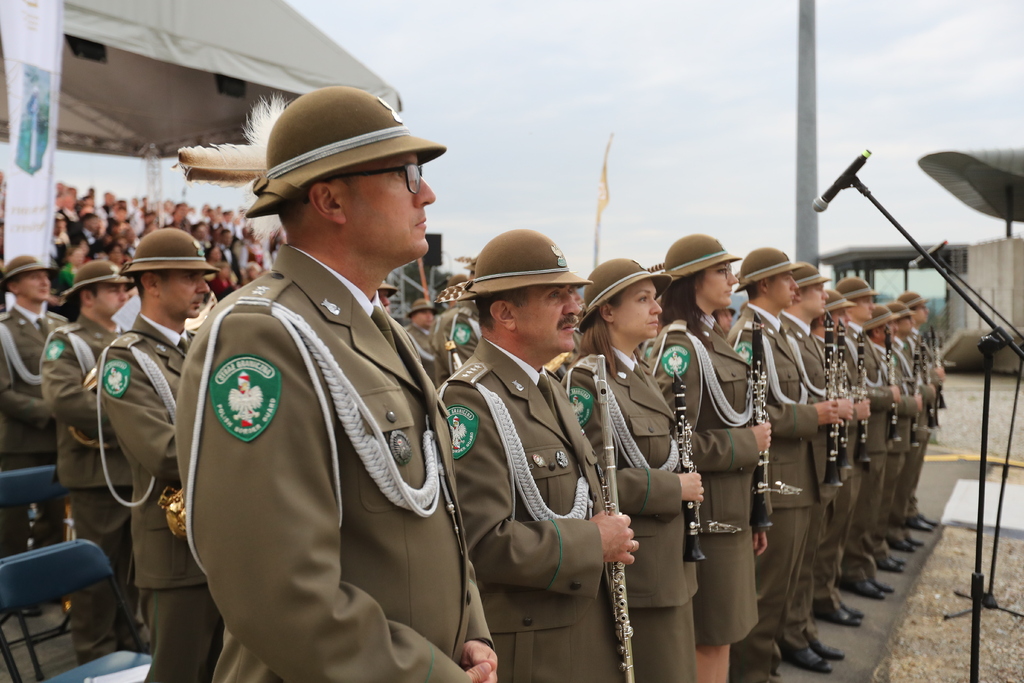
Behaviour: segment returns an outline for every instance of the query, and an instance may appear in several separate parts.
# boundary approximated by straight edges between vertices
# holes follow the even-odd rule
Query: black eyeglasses
[[[365,171],[346,173],[334,175],[330,179],[358,176],[368,176],[399,172],[404,172],[408,191],[413,194],[418,194],[421,186],[422,172],[422,166],[414,163],[410,163],[402,166],[369,171]]]

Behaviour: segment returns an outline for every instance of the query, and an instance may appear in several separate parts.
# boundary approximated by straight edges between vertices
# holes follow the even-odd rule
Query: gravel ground
[[[933,442],[942,447],[962,453],[980,453],[982,408],[983,404],[983,374],[949,374],[944,388],[947,410],[939,411],[940,429],[933,437]],[[1001,460],[1005,455],[1017,378],[1004,375],[994,375],[990,412],[989,439],[989,457]],[[1011,459],[1024,460],[1024,395],[1022,395],[1014,430],[1014,440]]]

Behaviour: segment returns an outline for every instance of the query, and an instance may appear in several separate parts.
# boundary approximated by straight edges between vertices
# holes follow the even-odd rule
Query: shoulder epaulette
[[[143,337],[139,334],[134,332],[129,332],[122,334],[109,345],[114,348],[120,348],[127,349],[142,341]]]
[[[474,385],[491,370],[490,366],[481,362],[475,362],[470,364],[465,365],[449,378],[448,382],[456,381]]]
[[[597,357],[594,355],[590,355],[579,359],[574,366],[574,368],[581,368],[589,371],[593,373],[597,368]]]
[[[69,322],[67,318],[59,314],[47,310],[47,316],[59,322],[65,322],[63,323]]]
[[[749,320],[747,321],[746,321],[743,327],[744,330],[748,330],[752,331],[753,329],[753,321]]]
[[[679,320],[671,323],[663,328],[663,332],[667,334],[675,332],[687,333],[687,326],[686,321]]]
[[[81,323],[75,322],[60,326],[53,330],[54,333],[60,333],[67,334],[71,332],[75,332],[82,329]]]
[[[6,321],[10,319],[12,315],[10,311],[5,311],[2,313],[0,313],[0,322],[2,322]]]

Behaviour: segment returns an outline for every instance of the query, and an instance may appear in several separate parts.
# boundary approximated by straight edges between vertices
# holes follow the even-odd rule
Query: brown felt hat
[[[894,320],[912,316],[912,311],[903,303],[897,300],[884,305],[892,312]]]
[[[398,288],[384,280],[377,289],[378,292],[382,292],[386,297],[390,297],[398,292]]]
[[[146,271],[163,270],[198,270],[213,274],[219,272],[217,268],[206,261],[205,248],[187,232],[172,227],[157,230],[142,238],[136,250],[133,260],[121,269],[122,274],[130,274],[134,277]]]
[[[886,306],[880,305],[875,305],[872,312],[872,317],[863,324],[863,330],[868,331],[880,327],[893,320],[893,314]]]
[[[826,311],[830,312],[856,306],[852,303],[851,303],[835,290],[826,289],[827,298],[826,305]]]
[[[465,300],[529,286],[546,285],[567,285],[578,286],[591,284],[590,280],[581,278],[569,270],[567,263],[562,252],[550,238],[538,232],[526,228],[504,232],[488,242],[478,256],[475,277],[467,282],[458,300]]]
[[[674,278],[685,277],[722,263],[739,261],[741,258],[728,253],[717,239],[704,234],[692,234],[675,241],[669,249],[666,256],[664,267],[664,273]]]
[[[431,302],[424,298],[420,298],[413,301],[412,305],[408,312],[410,316],[416,312],[425,311],[429,311],[436,312],[436,308]]]
[[[589,276],[591,283],[584,288],[585,312],[580,323],[581,329],[588,324],[587,320],[593,320],[595,312],[617,294],[636,282],[651,279],[655,288],[655,296],[660,296],[672,279],[668,274],[653,274],[631,259],[620,258],[610,260],[598,266]]]
[[[901,302],[909,308],[928,303],[926,298],[915,292],[911,291],[906,291],[897,298],[897,301]]]
[[[796,262],[798,268],[792,273],[798,287],[801,288],[823,283],[828,282],[832,279],[822,276],[817,268],[806,262]]]
[[[780,250],[768,247],[753,250],[743,260],[738,278],[740,288],[773,276],[795,271],[800,266],[790,260],[788,256]]]
[[[0,279],[0,291],[6,291],[6,285],[11,279],[28,272],[41,270],[46,271],[52,275],[57,270],[46,265],[33,256],[27,255],[22,255],[14,258],[5,265],[2,279]]]
[[[445,146],[412,136],[399,115],[383,99],[359,89],[345,86],[332,86],[313,91],[298,98],[288,106],[275,123],[269,137],[266,155],[267,175],[256,180],[253,189],[257,199],[246,213],[247,217],[256,217],[278,213],[286,201],[305,197],[305,191],[314,183],[358,165],[402,154],[414,153],[422,165],[446,152]]]
[[[123,275],[117,265],[105,260],[96,260],[83,265],[76,272],[72,286],[63,292],[63,296],[66,300],[78,294],[81,289],[90,285],[102,283],[111,284],[126,284],[130,288],[134,286],[133,280]]]
[[[873,289],[864,279],[857,277],[845,277],[837,283],[835,288],[842,296],[848,300],[865,296],[877,296],[878,292]]]

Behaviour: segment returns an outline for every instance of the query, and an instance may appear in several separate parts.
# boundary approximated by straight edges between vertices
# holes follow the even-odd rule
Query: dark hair
[[[518,308],[524,306],[528,300],[528,294],[526,286],[521,288],[512,289],[485,296],[478,296],[476,300],[481,328],[489,330],[493,328],[494,320],[491,314],[490,309],[492,304],[498,301],[505,301]]]
[[[582,333],[578,360],[590,355],[604,355],[610,373],[618,373],[617,361],[608,324],[597,310],[580,325]],[[606,303],[613,307],[617,307],[621,302],[624,289],[611,297]]]
[[[673,280],[663,293],[661,299],[662,312],[661,321],[663,327],[678,320],[686,321],[687,329],[695,335],[709,349],[712,343],[708,337],[699,333],[703,319],[704,313],[697,304],[696,291],[699,278],[703,278],[707,270],[705,269],[694,274]]]

